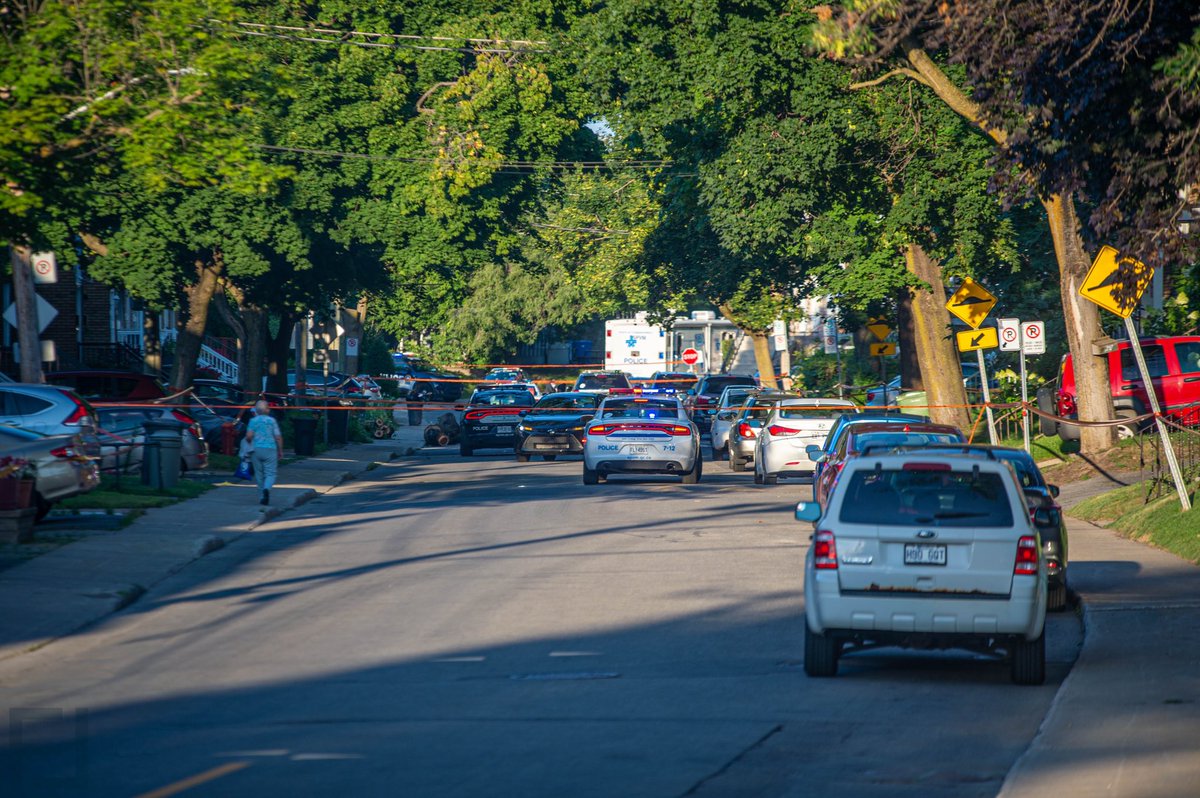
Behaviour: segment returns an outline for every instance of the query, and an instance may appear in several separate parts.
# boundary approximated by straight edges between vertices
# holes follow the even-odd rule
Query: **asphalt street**
[[[750,477],[708,462],[702,483],[686,487],[673,478],[613,478],[605,485],[584,487],[578,459],[517,464],[509,454],[464,459],[443,453],[388,463],[233,542],[163,582],[130,607],[86,632],[3,664],[0,685],[15,743],[3,755],[4,795],[187,796],[349,795],[358,796],[991,796],[1032,740],[1078,650],[1083,632],[1074,612],[1048,618],[1048,683],[1034,688],[1011,685],[1006,664],[968,654],[877,652],[847,657],[837,679],[811,680],[802,673],[802,563],[811,528],[790,518],[791,504],[811,494],[808,485],[754,486]]]

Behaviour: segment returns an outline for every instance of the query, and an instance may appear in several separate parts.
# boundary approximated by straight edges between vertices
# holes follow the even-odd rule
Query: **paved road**
[[[387,464],[192,565],[86,635],[59,642],[0,667],[0,694],[23,735],[2,763],[6,795],[342,795],[721,796],[759,795],[994,796],[1007,771],[1032,739],[1076,653],[1082,632],[1074,614],[1050,619],[1050,678],[1043,688],[1014,687],[1005,665],[967,655],[878,653],[847,658],[837,680],[808,680],[801,671],[802,561],[810,529],[791,520],[787,506],[809,490],[791,483],[763,488],[712,463],[700,485],[684,487],[673,480],[613,478],[607,485],[583,487],[578,460],[516,464],[510,458],[438,456]],[[57,713],[66,719],[58,727],[34,722]]]

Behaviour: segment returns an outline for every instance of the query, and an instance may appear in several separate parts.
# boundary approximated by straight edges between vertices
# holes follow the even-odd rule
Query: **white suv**
[[[847,462],[823,512],[816,503],[802,502],[796,506],[796,519],[816,523],[805,567],[806,630],[804,668],[809,676],[834,676],[843,653],[885,646],[921,648],[960,648],[1009,657],[1013,681],[1019,684],[1041,684],[1045,677],[1044,625],[1047,601],[1046,569],[1037,532],[1015,473],[1007,463],[977,455],[918,451],[860,456]]]

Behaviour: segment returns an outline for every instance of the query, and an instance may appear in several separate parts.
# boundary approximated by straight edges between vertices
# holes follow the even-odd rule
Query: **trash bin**
[[[312,456],[315,452],[315,442],[317,423],[317,418],[310,416],[292,416],[291,421],[293,432],[293,445],[295,454],[301,456]]]
[[[328,428],[329,444],[344,444],[348,442],[348,424],[351,407],[343,407],[339,409],[326,409],[326,416]]]
[[[182,433],[186,425],[173,419],[147,419],[142,425],[145,432],[142,478],[143,483],[157,489],[170,488],[177,485],[181,468]]]

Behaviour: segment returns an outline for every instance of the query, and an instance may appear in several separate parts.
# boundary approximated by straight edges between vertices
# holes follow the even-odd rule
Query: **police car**
[[[609,395],[601,403],[587,428],[584,446],[583,483],[587,485],[597,484],[613,473],[663,474],[680,475],[684,484],[695,484],[700,480],[702,471],[702,455],[699,444],[699,434],[679,399],[672,395],[642,391],[631,394]]]

